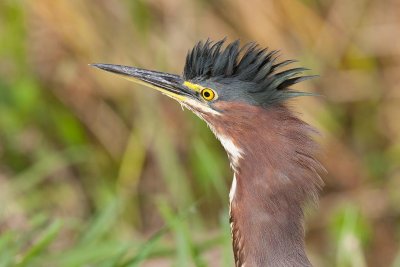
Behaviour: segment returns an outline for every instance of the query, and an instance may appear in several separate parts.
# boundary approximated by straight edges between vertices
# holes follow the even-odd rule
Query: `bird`
[[[293,97],[315,95],[291,89],[295,84],[315,77],[315,75],[303,75],[308,69],[300,67],[290,68],[287,66],[298,61],[293,60],[279,60],[280,52],[262,47],[254,41],[242,45],[239,39],[228,43],[225,39],[214,41],[209,39],[197,42],[187,53],[183,73],[179,75],[114,64],[92,64],[93,66],[154,89],[173,99],[205,121],[226,151],[234,175],[229,193],[229,220],[231,228],[232,244],[235,266],[239,267],[268,266],[279,267],[312,266],[305,249],[304,208],[308,203],[316,203],[323,184],[320,174],[323,167],[316,157],[320,147],[314,139],[317,130],[302,120],[287,104]]]

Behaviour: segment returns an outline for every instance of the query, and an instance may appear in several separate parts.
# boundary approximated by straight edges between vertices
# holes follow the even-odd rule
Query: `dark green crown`
[[[198,83],[207,82],[235,85],[230,88],[246,92],[237,92],[237,95],[244,96],[250,101],[265,106],[293,97],[303,95],[313,95],[309,93],[300,92],[291,90],[289,87],[295,84],[316,77],[300,75],[308,68],[293,68],[281,71],[281,68],[297,61],[294,60],[287,60],[278,62],[278,51],[260,48],[258,44],[254,43],[249,43],[240,48],[240,44],[239,39],[233,42],[228,44],[224,47],[225,39],[215,42],[208,40],[204,42],[200,41],[194,47],[187,55],[183,75],[184,79]]]

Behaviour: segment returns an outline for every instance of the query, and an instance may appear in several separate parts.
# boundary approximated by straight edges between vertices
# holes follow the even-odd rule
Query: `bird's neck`
[[[318,188],[322,186],[322,182],[317,173],[321,166],[314,158],[315,144],[309,136],[311,128],[293,115],[282,105],[268,110],[260,108],[254,108],[251,115],[247,113],[240,113],[240,107],[234,109],[239,111],[230,113],[231,118],[225,118],[222,127],[213,129],[215,133],[227,151],[235,174],[230,194],[230,217],[236,266],[311,266],[305,252],[303,220],[303,206],[307,200],[316,200]]]

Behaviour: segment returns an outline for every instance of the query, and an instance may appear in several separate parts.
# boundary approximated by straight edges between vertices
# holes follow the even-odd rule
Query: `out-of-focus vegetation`
[[[225,153],[203,122],[171,100],[153,91],[88,67],[88,63],[99,62],[131,65],[177,73],[181,72],[187,50],[199,39],[239,38],[243,41],[255,40],[264,46],[281,50],[284,58],[298,58],[300,63],[320,75],[319,79],[296,86],[300,90],[319,92],[324,98],[300,98],[290,104],[303,113],[305,119],[323,132],[318,141],[322,144],[321,160],[327,169],[326,184],[318,209],[310,209],[307,215],[307,247],[315,266],[400,266],[400,89],[400,1],[345,0],[219,1],[148,0],[114,1],[50,0],[28,1],[2,0],[0,7],[0,266],[233,266],[227,207],[231,173]]]

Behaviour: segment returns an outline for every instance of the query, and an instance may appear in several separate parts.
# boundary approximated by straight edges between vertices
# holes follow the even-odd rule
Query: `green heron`
[[[93,64],[97,68],[117,74],[135,82],[151,87],[176,100],[206,122],[227,152],[234,175],[229,195],[230,207],[230,221],[235,261],[236,266],[312,266],[305,252],[303,218],[303,207],[307,201],[316,201],[318,193],[323,184],[318,172],[323,168],[315,157],[317,146],[311,136],[316,131],[296,116],[284,103],[288,98],[310,94],[289,89],[295,84],[313,77],[301,75],[306,69],[302,68],[281,69],[295,60],[277,61],[278,52],[260,48],[256,43],[250,43],[240,47],[239,40],[225,45],[225,40],[214,42],[208,40],[197,44],[188,54],[182,76],[126,66],[107,64]]]

